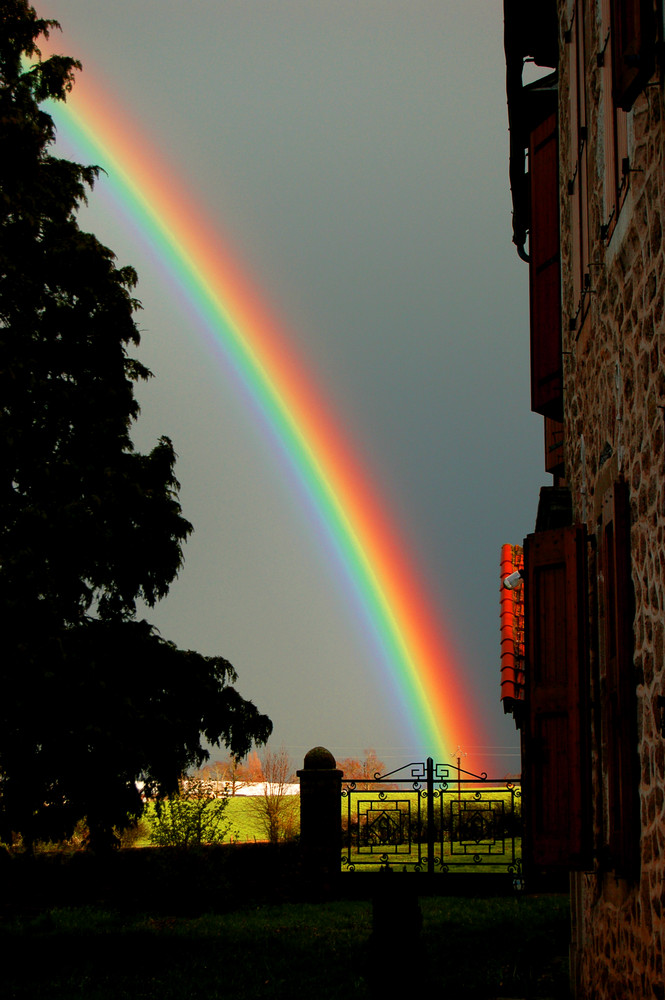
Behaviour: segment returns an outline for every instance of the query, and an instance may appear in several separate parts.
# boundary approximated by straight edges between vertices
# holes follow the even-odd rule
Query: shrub
[[[225,793],[219,796],[213,783],[199,778],[181,780],[178,794],[156,804],[151,816],[150,841],[159,846],[185,848],[222,843],[231,832],[229,819],[224,818],[229,796]]]

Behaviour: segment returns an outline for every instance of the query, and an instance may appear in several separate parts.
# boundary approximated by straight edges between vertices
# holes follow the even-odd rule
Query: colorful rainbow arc
[[[197,313],[282,446],[345,568],[346,576],[382,648],[388,670],[417,743],[445,762],[456,745],[471,746],[485,742],[460,684],[459,669],[394,528],[312,382],[298,364],[287,341],[221,243],[181,185],[168,176],[164,163],[87,75],[66,103],[53,104],[50,109],[59,134],[83,161],[103,165],[115,200],[154,249],[159,261],[182,290],[190,308]]]

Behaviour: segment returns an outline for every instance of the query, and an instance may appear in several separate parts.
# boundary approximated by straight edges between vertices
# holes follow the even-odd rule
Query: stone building
[[[571,974],[577,998],[663,998],[665,831],[665,188],[665,113],[663,0],[504,0],[514,240],[530,274],[532,409],[544,418],[544,465],[553,482],[541,491],[534,528],[524,541],[525,647],[525,696],[516,716],[522,735],[526,822],[526,871],[564,869],[571,873]]]

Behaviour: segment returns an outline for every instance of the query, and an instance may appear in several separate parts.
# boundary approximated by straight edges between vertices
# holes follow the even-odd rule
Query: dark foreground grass
[[[54,907],[38,912],[5,912],[0,923],[0,946],[5,957],[0,968],[0,996],[13,1000],[121,1000],[127,998],[158,1000],[258,1000],[262,998],[315,998],[321,1000],[358,997],[424,995],[425,990],[457,1000],[482,1000],[499,997],[564,998],[567,994],[568,903],[564,896],[482,899],[421,897],[422,932],[412,940],[396,925],[380,941],[372,941],[372,908],[370,900],[358,899],[314,903],[294,902],[243,904],[231,912],[203,914],[130,911],[94,905]]]

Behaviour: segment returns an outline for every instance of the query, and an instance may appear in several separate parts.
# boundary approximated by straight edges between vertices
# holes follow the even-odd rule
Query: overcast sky
[[[548,482],[542,462],[542,421],[529,412],[527,269],[512,248],[501,1],[495,0],[72,0],[43,0],[37,11],[62,22],[61,48],[106,86],[228,239],[236,256],[287,328],[294,346],[344,421],[345,432],[393,513],[457,647],[463,650],[465,681],[485,736],[473,759],[495,774],[519,768],[516,731],[499,704],[499,555],[502,542],[520,542],[533,527],[539,486]],[[311,745],[326,744],[338,758],[372,747],[392,766],[430,751],[416,744],[338,574],[333,571],[283,466],[220,362],[212,359],[194,319],[179,306],[148,251],[99,190],[83,222],[139,273],[141,357],[157,376],[140,394],[142,414],[134,439],[145,450],[164,432],[175,441],[184,513],[195,525],[183,572],[165,602],[148,617],[180,646],[226,655],[240,672],[239,689],[274,719],[273,747],[287,746],[297,765]]]

